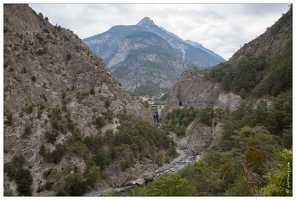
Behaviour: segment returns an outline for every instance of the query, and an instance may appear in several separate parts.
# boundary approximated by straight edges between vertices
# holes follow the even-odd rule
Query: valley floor
[[[179,144],[178,141],[182,141],[176,137],[174,133],[170,133],[170,135],[174,140],[177,144],[177,150],[178,156],[171,161],[170,163],[166,163],[158,169],[158,174],[157,172],[156,176],[152,179],[155,180],[164,175],[171,173],[176,173],[185,168],[187,165],[197,161],[201,159],[203,155],[203,154],[199,155],[195,155],[192,151],[185,147]],[[107,196],[109,191],[113,190],[119,192],[123,192],[127,189],[133,187],[133,186],[122,187],[116,188],[111,188],[108,184],[103,181],[98,182],[96,190],[94,190],[90,192],[84,194],[84,196]]]

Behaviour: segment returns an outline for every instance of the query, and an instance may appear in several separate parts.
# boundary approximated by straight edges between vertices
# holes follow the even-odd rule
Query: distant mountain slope
[[[101,57],[107,65],[118,82],[122,83],[123,87],[129,91],[139,94],[157,95],[161,90],[170,88],[182,71],[194,66],[209,67],[225,61],[222,57],[203,47],[198,43],[183,40],[174,34],[169,32],[163,28],[158,26],[149,18],[145,17],[136,25],[125,26],[121,25],[115,26],[103,33],[87,38],[83,40],[90,48],[93,52]],[[161,50],[158,60],[151,60],[151,54],[158,55]],[[151,44],[156,41],[156,37],[162,38],[162,42],[159,38],[160,43]],[[149,37],[152,41],[148,42],[148,32],[154,36]],[[156,73],[155,66],[159,68],[160,73]],[[145,65],[146,67],[135,68],[141,65]],[[139,77],[130,77],[135,74]],[[121,73],[124,68],[126,73]],[[148,66],[154,66],[150,70]],[[164,83],[159,83],[161,79]],[[142,55],[140,57],[134,55]],[[150,80],[151,76],[154,80]],[[126,75],[127,71],[129,76]],[[143,50],[145,46],[145,51]],[[143,81],[138,81],[140,79]]]
[[[180,58],[168,42],[155,34],[150,32],[136,32],[138,33],[131,34],[121,40],[116,51],[116,54],[109,60],[110,70],[115,79],[122,84],[124,88],[138,95],[147,95],[151,96],[158,95],[170,88],[177,79],[178,75],[183,71],[189,68],[191,65]]]
[[[111,28],[107,31],[103,33],[95,35],[91,37],[83,39],[83,40],[90,48],[93,52],[102,57],[102,58],[109,68],[109,63],[106,59],[111,51],[112,47],[117,44],[121,39],[130,34],[137,32],[148,31],[156,34],[166,40],[175,50],[183,59],[196,65],[202,67],[209,67],[225,61],[222,57],[209,50],[205,48],[199,43],[193,42],[187,40],[185,41],[180,38],[174,34],[168,31],[163,28],[156,25],[149,17],[145,17],[136,25],[131,25],[127,26],[121,25],[115,26]]]
[[[155,25],[153,21],[148,17],[145,17],[136,25],[142,27],[145,29],[158,35],[168,41],[170,45],[174,48],[179,55],[188,62],[195,64],[197,66],[206,68],[207,67],[213,66],[221,62],[225,61],[222,57],[205,48],[200,45],[195,45],[199,43],[185,41],[181,39],[181,38],[159,26]]]

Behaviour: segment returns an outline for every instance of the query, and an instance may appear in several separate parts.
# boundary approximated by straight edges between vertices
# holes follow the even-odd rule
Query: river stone
[[[140,178],[135,180],[129,181],[126,185],[126,186],[135,185],[141,185],[145,183],[146,181],[142,178]]]
[[[147,172],[142,175],[144,180],[147,181],[154,179],[152,178],[157,174],[154,172]]]

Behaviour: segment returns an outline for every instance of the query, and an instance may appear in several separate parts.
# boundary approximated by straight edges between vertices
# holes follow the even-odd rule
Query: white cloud
[[[136,24],[143,18],[147,16],[151,18],[156,24],[175,34],[183,39],[187,39],[201,43],[203,46],[228,59],[239,49],[239,46],[250,41],[261,34],[277,20],[281,17],[282,13],[286,13],[289,8],[288,4],[193,4],[103,4],[29,4],[37,13],[42,12],[44,16],[47,16],[52,24],[58,24],[73,31],[82,39],[104,32],[116,25],[132,25]]]

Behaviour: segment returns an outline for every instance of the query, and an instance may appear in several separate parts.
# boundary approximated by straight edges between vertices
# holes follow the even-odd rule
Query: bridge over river
[[[166,105],[154,105],[150,104],[150,108],[153,110],[154,122],[156,124],[160,124],[162,120],[161,116],[162,110],[165,106]]]

